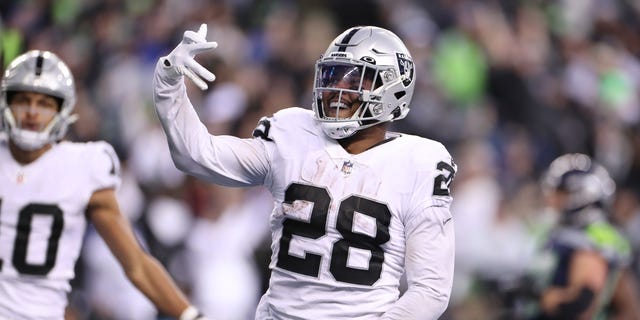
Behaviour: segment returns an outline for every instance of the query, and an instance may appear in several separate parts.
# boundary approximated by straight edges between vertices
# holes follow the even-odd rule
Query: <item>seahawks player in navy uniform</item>
[[[540,311],[536,319],[605,319],[608,305],[616,304],[618,314],[626,314],[629,319],[637,319],[640,315],[633,303],[624,302],[627,298],[637,297],[636,288],[631,287],[633,280],[626,271],[630,258],[630,246],[628,242],[609,220],[607,210],[615,190],[615,184],[603,166],[594,162],[589,156],[582,154],[567,154],[559,157],[552,162],[543,179],[543,189],[548,202],[559,214],[557,226],[550,232],[547,247],[555,259],[555,266],[551,273],[549,283],[543,291],[539,300]],[[620,282],[623,275],[625,280]]]

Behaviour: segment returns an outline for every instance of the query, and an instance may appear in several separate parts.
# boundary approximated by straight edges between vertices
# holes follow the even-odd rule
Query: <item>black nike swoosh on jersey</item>
[[[450,217],[443,222],[443,226],[447,224],[448,222],[452,220],[452,218]]]

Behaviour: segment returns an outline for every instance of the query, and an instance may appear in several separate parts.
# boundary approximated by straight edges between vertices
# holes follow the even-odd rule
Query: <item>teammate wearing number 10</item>
[[[198,32],[186,31],[182,42],[168,55],[159,59],[154,78],[154,98],[157,112],[167,136],[174,162],[179,169],[212,183],[235,187],[263,185],[273,194],[274,208],[270,218],[272,235],[272,251],[270,284],[256,311],[256,319],[437,319],[447,307],[452,284],[454,257],[454,227],[449,208],[452,200],[448,189],[457,168],[443,144],[423,138],[386,131],[389,122],[404,118],[408,113],[416,76],[411,56],[402,41],[390,31],[377,27],[365,26],[348,29],[335,39],[315,66],[314,99],[311,110],[296,107],[283,109],[260,121],[251,138],[211,135],[200,121],[187,96],[183,75],[187,76],[203,89],[216,77],[193,59],[196,54],[216,48],[218,43],[206,41],[206,24]],[[399,286],[403,273],[407,274],[408,290],[400,297]]]
[[[129,279],[143,293],[165,314],[184,320],[205,319],[191,306],[160,264],[141,249],[126,218],[122,215],[115,197],[115,189],[120,182],[118,160],[111,145],[105,142],[74,143],[61,140],[75,117],[72,113],[76,96],[73,77],[67,66],[53,52],[33,50],[19,56],[10,63],[2,78],[0,101],[0,115],[4,136],[0,138],[0,319],[24,320],[64,319],[68,293],[71,288],[69,282],[74,276],[74,267],[80,251],[88,219],[92,222],[121,265]]]

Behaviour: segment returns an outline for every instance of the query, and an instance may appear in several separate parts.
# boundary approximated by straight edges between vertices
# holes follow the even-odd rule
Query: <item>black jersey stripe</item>
[[[354,28],[337,44],[339,47],[338,52],[344,52],[349,44],[349,43],[352,38],[361,28]]]

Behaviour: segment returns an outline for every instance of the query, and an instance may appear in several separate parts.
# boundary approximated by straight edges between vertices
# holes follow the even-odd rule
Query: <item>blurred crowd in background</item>
[[[460,169],[453,185],[457,249],[454,291],[445,319],[515,319],[518,306],[510,296],[522,285],[523,275],[538,272],[545,263],[535,255],[553,218],[545,208],[538,179],[552,159],[566,152],[581,152],[592,156],[609,170],[618,185],[611,218],[628,235],[636,255],[640,249],[640,1],[626,0],[299,0],[17,0],[0,2],[2,66],[29,48],[55,51],[72,69],[77,83],[79,119],[68,138],[75,141],[106,140],[114,145],[123,163],[123,184],[118,194],[121,205],[135,226],[141,241],[169,270],[203,312],[217,319],[250,319],[268,278],[270,196],[262,189],[232,189],[213,186],[184,175],[174,168],[152,104],[152,75],[157,59],[171,51],[187,29],[196,30],[200,23],[208,23],[208,39],[218,41],[216,52],[197,57],[218,77],[206,92],[187,81],[190,98],[212,133],[249,137],[260,117],[290,106],[311,107],[314,63],[333,38],[348,27],[365,24],[385,27],[400,35],[414,56],[418,81],[409,117],[392,125],[395,130],[439,140],[451,151]],[[89,230],[78,268],[69,310],[69,319],[156,319],[153,306],[128,283],[94,230]],[[635,261],[635,271],[640,275],[640,265]]]

